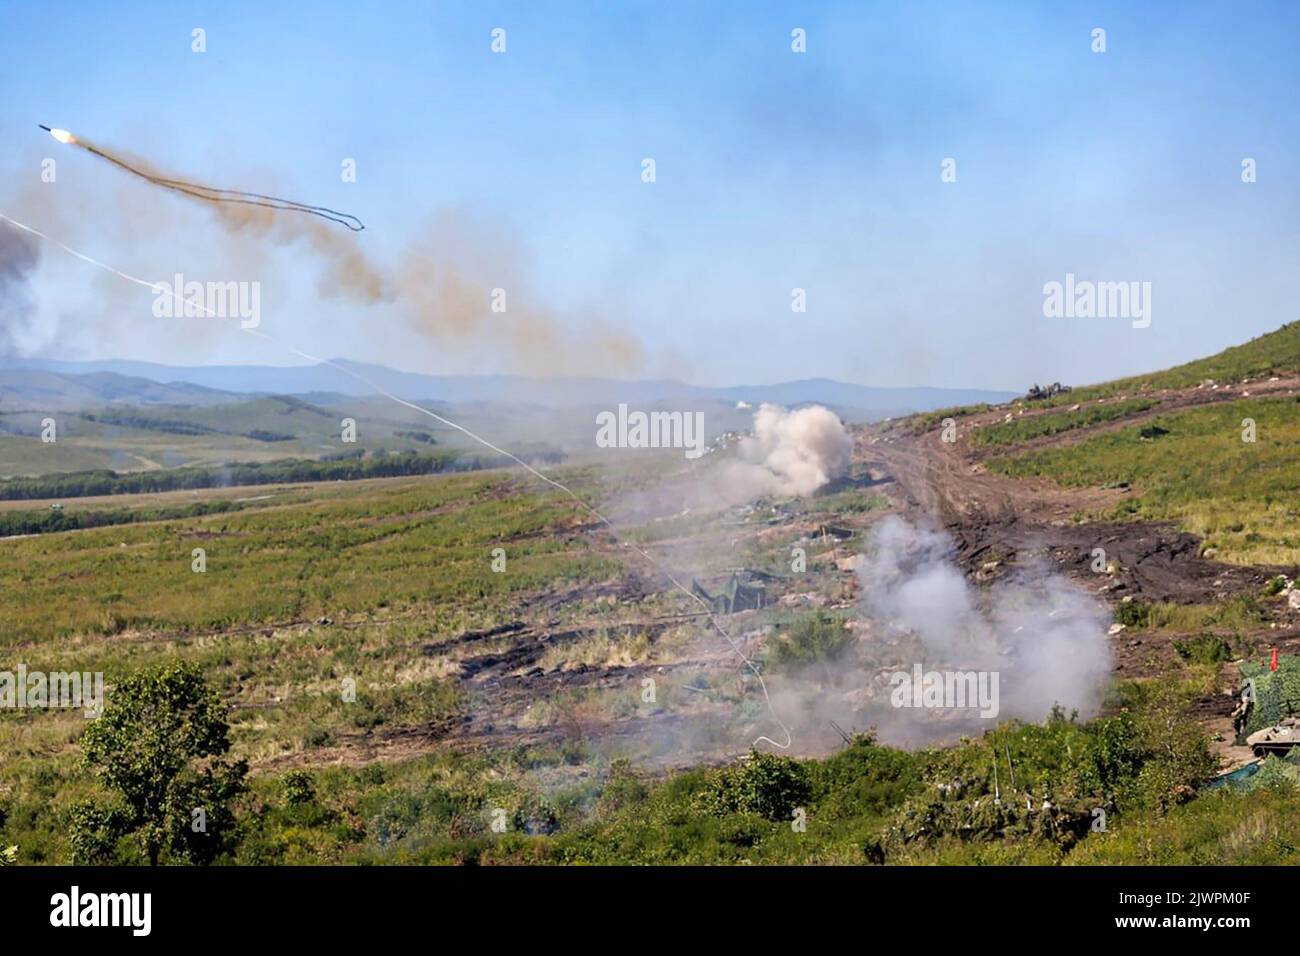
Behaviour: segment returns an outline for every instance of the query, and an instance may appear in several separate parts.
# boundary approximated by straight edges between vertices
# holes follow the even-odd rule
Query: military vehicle
[[[1055,382],[1045,387],[1041,386],[1036,383],[1033,385],[1026,395],[1026,399],[1030,401],[1038,401],[1045,400],[1060,394],[1065,394],[1072,391],[1072,387],[1059,382]]]
[[[1251,747],[1252,753],[1257,757],[1263,757],[1269,754],[1285,755],[1300,742],[1300,716],[1291,715],[1283,718],[1275,724],[1257,731],[1246,738],[1246,744]]]

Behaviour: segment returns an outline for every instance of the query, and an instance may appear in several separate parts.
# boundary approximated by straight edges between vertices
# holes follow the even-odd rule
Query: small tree
[[[171,664],[147,670],[118,683],[102,716],[91,724],[81,738],[85,764],[122,799],[122,809],[98,812],[84,810],[72,817],[73,846],[97,847],[104,856],[119,837],[133,833],[153,866],[165,851],[172,860],[196,863],[211,862],[224,847],[235,827],[230,802],[245,789],[246,762],[223,759],[230,748],[224,703],[192,664]],[[82,835],[83,824],[96,832]]]

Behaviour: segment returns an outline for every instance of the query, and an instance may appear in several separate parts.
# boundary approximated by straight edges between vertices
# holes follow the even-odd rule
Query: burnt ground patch
[[[1166,522],[1087,523],[1074,525],[1046,525],[1011,517],[989,518],[980,514],[960,523],[949,524],[947,529],[957,543],[956,558],[966,571],[975,572],[994,560],[1007,567],[1036,559],[1048,559],[1059,569],[1095,589],[1104,584],[1106,593],[1117,599],[1127,596],[1152,602],[1212,603],[1244,594],[1258,595],[1272,577],[1296,570],[1274,566],[1247,566],[1227,564],[1201,556],[1201,539]],[[1105,563],[1114,569],[1112,574],[1094,572],[1094,549],[1103,549]]]

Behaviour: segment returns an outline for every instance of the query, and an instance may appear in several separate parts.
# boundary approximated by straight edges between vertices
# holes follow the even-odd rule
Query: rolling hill
[[[772,384],[718,387],[696,386],[673,380],[541,379],[499,375],[467,376],[431,376],[335,358],[332,363],[409,400],[455,403],[480,402],[504,405],[540,405],[550,407],[585,405],[649,404],[673,401],[766,401],[789,405],[820,403],[844,408],[865,420],[972,402],[1008,400],[1015,393],[989,390],[953,388],[881,388],[817,379]],[[144,395],[143,381],[170,385],[179,390],[198,387],[200,395],[219,393],[304,395],[313,393],[357,397],[374,396],[374,388],[331,365],[291,366],[170,366],[128,361],[75,362],[46,359],[9,359],[0,370],[0,389],[15,370],[48,372],[71,377],[68,386],[84,399],[86,386],[78,381],[81,376],[106,373],[127,378]],[[160,395],[158,402],[177,403]],[[46,391],[53,391],[55,380],[50,380]],[[138,404],[149,403],[137,397],[131,400]],[[100,400],[111,400],[101,393]]]

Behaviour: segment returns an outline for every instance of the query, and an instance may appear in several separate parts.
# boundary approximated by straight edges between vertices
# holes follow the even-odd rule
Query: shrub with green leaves
[[[852,634],[844,626],[842,620],[827,614],[816,614],[800,618],[777,639],[772,647],[771,662],[774,667],[784,670],[796,670],[815,664],[835,661],[841,658],[852,642]]]
[[[1131,602],[1122,602],[1115,607],[1114,614],[1114,619],[1116,623],[1129,627],[1143,628],[1148,624],[1150,615],[1150,606],[1136,601]]]
[[[85,856],[107,861],[119,837],[134,835],[151,866],[166,858],[170,862],[208,863],[225,850],[235,828],[230,802],[243,791],[247,763],[223,759],[230,748],[225,705],[193,664],[173,664],[154,667],[121,681],[113,689],[103,715],[91,723],[81,738],[84,763],[115,796],[115,803],[77,808],[72,814],[73,844]]]
[[[290,805],[299,805],[311,803],[315,800],[315,788],[311,774],[304,771],[290,771],[283,780],[283,790],[286,803]]]
[[[712,772],[704,789],[696,795],[696,806],[702,811],[717,816],[736,813],[757,815],[771,821],[790,820],[795,808],[806,803],[811,791],[807,770],[799,761],[752,750],[749,756],[732,765]]]
[[[1300,766],[1290,760],[1274,755],[1270,755],[1265,757],[1256,773],[1249,778],[1244,785],[1245,789],[1252,790],[1259,788],[1280,789],[1294,789],[1300,786]]]
[[[1231,660],[1233,656],[1229,642],[1223,638],[1212,634],[1203,634],[1186,641],[1174,640],[1173,645],[1176,653],[1183,659],[1195,664],[1214,664]]]

